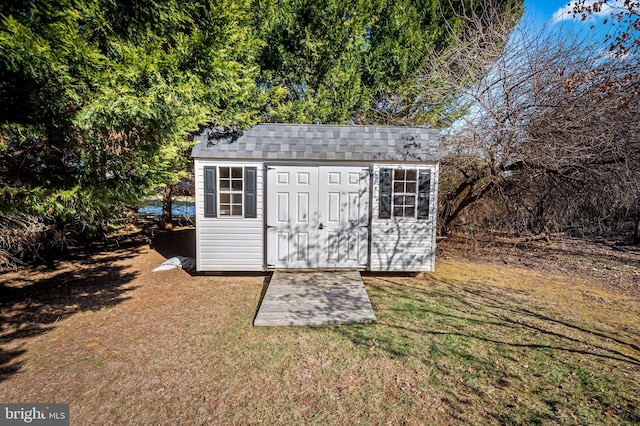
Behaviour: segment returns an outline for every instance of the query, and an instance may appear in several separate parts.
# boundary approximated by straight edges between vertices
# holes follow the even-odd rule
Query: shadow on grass
[[[252,324],[254,324],[257,316],[259,312],[270,283],[271,283],[272,275],[271,273],[264,278],[261,292],[258,303],[256,307],[254,315],[252,320]]]
[[[573,401],[563,405],[558,399],[592,401],[595,418],[604,421],[610,414],[623,421],[640,422],[640,408],[637,404],[638,385],[619,390],[616,378],[626,383],[629,375],[640,377],[640,350],[633,336],[622,335],[579,317],[575,318],[560,310],[542,305],[531,296],[487,285],[468,285],[426,277],[424,281],[387,277],[375,277],[366,284],[378,318],[377,325],[335,328],[335,332],[373,353],[399,360],[404,365],[422,365],[432,372],[433,387],[441,389],[441,395],[453,418],[463,422],[470,421],[461,415],[461,407],[469,404],[469,398],[480,404],[493,423],[535,423],[557,422],[562,411],[577,410]],[[504,410],[495,409],[496,394],[487,394],[496,391],[518,396],[527,387],[537,390],[531,401],[503,401]],[[563,388],[567,376],[575,388]]]
[[[167,259],[177,256],[183,256],[195,258],[195,241],[196,237],[195,232],[195,228],[181,228],[183,229],[163,230],[158,231],[151,242],[151,247]]]
[[[124,295],[134,288],[125,286],[137,276],[137,272],[129,272],[125,266],[116,265],[116,262],[136,256],[140,248],[140,242],[134,242],[109,253],[105,256],[90,254],[74,254],[67,262],[58,262],[48,269],[41,267],[28,267],[20,272],[7,275],[0,280],[0,369],[0,383],[19,371],[23,364],[15,359],[25,353],[25,339],[45,333],[55,328],[57,322],[79,312],[94,311],[114,306],[129,298]]]
[[[544,348],[575,353],[626,362],[640,367],[640,347],[622,338],[598,330],[596,323],[591,329],[564,319],[551,316],[524,306],[521,299],[514,298],[504,293],[469,287],[452,282],[443,281],[449,291],[445,293],[412,287],[413,295],[409,297],[416,304],[408,303],[408,310],[393,308],[400,315],[413,309],[438,319],[438,323],[447,325],[461,331],[449,331],[443,332],[418,328],[414,329],[400,325],[390,323],[385,325],[419,333],[444,334],[461,336],[498,344],[519,347]],[[481,326],[504,327],[512,329],[512,333],[523,331],[531,331],[540,336],[548,338],[557,343],[518,343],[501,340],[481,335],[474,335],[472,324]],[[386,293],[386,297],[400,299],[407,297],[407,293],[398,287],[398,283],[388,279],[380,279],[391,285],[378,287],[376,291]],[[451,304],[437,303],[443,297],[456,302]],[[631,351],[633,355],[619,350],[620,345]],[[499,333],[498,335],[512,335],[516,334]],[[433,308],[440,305],[444,308]]]

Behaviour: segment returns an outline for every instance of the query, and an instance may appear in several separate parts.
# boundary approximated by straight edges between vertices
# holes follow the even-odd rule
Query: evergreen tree
[[[61,228],[71,222],[92,224],[119,211],[122,205],[135,202],[150,187],[176,178],[176,152],[188,134],[207,122],[249,125],[257,121],[262,95],[255,90],[254,55],[259,45],[248,24],[249,3],[235,0],[182,2],[178,0],[152,0],[132,2],[113,0],[60,0],[44,2],[22,1],[0,6],[0,217],[1,225],[12,227],[16,216],[31,215],[47,226]]]
[[[264,43],[257,58],[261,69],[259,84],[266,89],[279,86],[287,89],[285,96],[269,106],[267,119],[276,122],[346,123],[351,122],[404,125],[417,125],[436,122],[438,114],[428,108],[420,97],[421,81],[415,76],[430,52],[443,50],[462,29],[460,19],[486,8],[484,2],[472,0],[328,0],[324,1],[304,0],[254,0],[256,27]],[[495,0],[495,7],[517,14],[521,13],[522,0]]]

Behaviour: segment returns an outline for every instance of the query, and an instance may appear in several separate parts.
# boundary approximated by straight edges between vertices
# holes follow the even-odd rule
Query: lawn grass
[[[370,275],[363,278],[379,321],[370,325],[259,328],[251,325],[265,281],[264,277],[191,276],[180,270],[152,274],[150,270],[164,259],[154,250],[145,249],[109,264],[121,275],[102,274],[119,286],[111,288],[113,303],[91,304],[42,326],[47,329],[11,341],[4,339],[6,353],[18,353],[10,362],[18,367],[0,380],[0,402],[71,402],[71,424],[540,424],[638,424],[640,420],[640,316],[639,295],[631,292],[621,293],[590,280],[507,266],[453,259],[439,260],[437,272],[414,277]],[[56,306],[72,306],[89,293],[84,289],[66,299],[56,299]],[[10,318],[11,305],[3,304],[3,317]],[[22,280],[20,287],[39,284]],[[5,338],[11,330],[3,326]]]
[[[339,329],[362,346],[374,346],[387,357],[401,361],[402,365],[417,372],[414,381],[416,392],[437,394],[452,423],[544,424],[549,423],[583,424],[636,423],[640,421],[639,395],[640,361],[637,321],[639,317],[637,298],[608,294],[606,301],[583,296],[604,293],[599,287],[590,287],[588,281],[549,276],[514,268],[452,262],[441,265],[438,272],[420,279],[372,278],[366,281],[379,320],[376,327],[356,327]],[[417,378],[425,373],[430,380],[421,382]]]

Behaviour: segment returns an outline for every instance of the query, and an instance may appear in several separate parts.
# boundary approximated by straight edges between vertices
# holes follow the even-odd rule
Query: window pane
[[[414,182],[407,182],[406,184],[406,188],[405,192],[410,193],[415,193],[416,191],[416,183]]]
[[[394,183],[393,192],[396,193],[400,193],[404,192],[404,182],[396,182]]]
[[[404,197],[402,196],[395,195],[393,198],[394,205],[398,206],[402,206],[404,203]]]
[[[403,215],[403,207],[399,206],[400,207],[396,206],[393,210],[393,216],[396,217],[402,217]]]
[[[429,192],[430,190],[430,180],[431,176],[429,171],[421,171],[420,175],[419,184],[419,191],[424,193],[425,192]]]
[[[406,180],[411,181],[416,181],[417,179],[417,170],[413,169],[409,169],[411,170],[406,170]]]
[[[405,196],[404,199],[404,204],[407,206],[415,206],[415,196]]]
[[[413,207],[407,207],[406,209],[405,207],[404,216],[407,217],[415,217],[415,208]]]
[[[405,176],[405,171],[401,169],[395,169],[394,172],[394,179],[397,180],[404,180]]]
[[[222,216],[242,216],[243,212],[243,194],[241,193],[243,190],[243,167],[219,167],[219,187],[220,191],[219,200],[219,214]]]

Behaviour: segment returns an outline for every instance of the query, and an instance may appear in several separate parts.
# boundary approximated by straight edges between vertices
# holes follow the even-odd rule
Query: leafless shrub
[[[33,253],[38,251],[39,243],[41,236],[49,230],[49,226],[40,221],[37,217],[29,215],[7,214],[0,214],[0,268],[15,268],[22,263],[24,256],[29,252]]]
[[[71,249],[76,248],[82,243],[87,243],[96,239],[105,239],[108,226],[107,222],[89,225],[85,222],[78,220],[71,220],[59,223],[35,215],[0,212],[0,269],[13,269],[32,261],[47,261],[57,257]]]
[[[440,211],[441,229],[444,233],[468,207],[488,196],[503,203],[504,214],[516,218],[519,225],[526,224],[527,231],[540,232],[566,228],[577,221],[606,220],[627,220],[640,211],[640,131],[637,119],[640,107],[640,64],[637,49],[630,49],[623,55],[610,55],[598,44],[578,33],[536,32],[522,24],[509,37],[502,52],[495,51],[496,43],[483,43],[481,39],[495,40],[504,37],[509,25],[485,26],[483,19],[467,20],[469,31],[479,35],[480,41],[455,43],[447,55],[437,55],[427,61],[421,79],[441,84],[425,84],[424,94],[444,110],[457,110],[463,112],[461,119],[453,125],[444,146],[445,153],[442,166]],[[467,79],[458,79],[457,75],[469,75]]]

